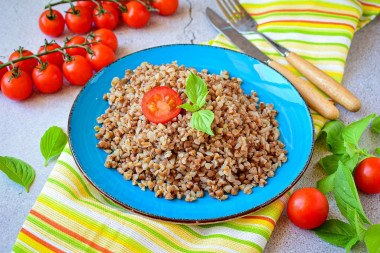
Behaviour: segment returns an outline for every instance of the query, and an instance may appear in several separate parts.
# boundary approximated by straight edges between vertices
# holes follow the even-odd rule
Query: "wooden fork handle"
[[[326,118],[332,120],[339,118],[339,110],[326,98],[319,92],[308,83],[279,63],[273,60],[269,62],[269,66],[275,69],[288,79],[294,86],[299,92],[309,106],[316,111]]]
[[[361,103],[359,99],[343,86],[327,74],[308,61],[293,52],[289,52],[286,58],[289,63],[293,66],[304,76],[320,89],[331,98],[338,103],[350,111],[357,112],[361,107]]]

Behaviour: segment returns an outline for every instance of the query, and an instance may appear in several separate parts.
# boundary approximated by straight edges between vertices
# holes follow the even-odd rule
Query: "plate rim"
[[[233,50],[226,48],[200,44],[169,44],[156,46],[143,49],[126,55],[118,59],[114,62],[104,68],[93,76],[82,88],[77,95],[71,107],[69,115],[67,128],[68,130],[68,141],[70,150],[75,163],[84,177],[86,178],[88,182],[107,198],[128,211],[158,221],[162,221],[177,224],[197,225],[202,224],[209,224],[228,221],[234,219],[245,216],[261,209],[276,201],[285,194],[292,188],[293,188],[303,175],[307,169],[307,168],[310,163],[314,148],[315,142],[315,128],[310,110],[305,101],[299,92],[289,80],[279,72],[264,62],[254,57],[242,52]],[[87,84],[93,80],[91,79],[97,78],[98,73],[105,71],[120,60],[134,54],[153,49],[164,47],[169,47],[172,46],[190,46],[214,48],[233,52],[252,58],[264,64],[279,74],[285,79],[286,79],[298,94],[308,110],[307,110],[310,122],[311,121],[312,141],[307,161],[301,171],[293,181],[282,191],[274,197],[263,203],[255,207],[248,210],[231,215],[216,218],[202,219],[184,219],[170,218],[147,213],[134,208],[123,202],[113,197],[103,190],[90,179],[77,159],[76,155],[71,142],[71,119],[77,100],[88,85]]]

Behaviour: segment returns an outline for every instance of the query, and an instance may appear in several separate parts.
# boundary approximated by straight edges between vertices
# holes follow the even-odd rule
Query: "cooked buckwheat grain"
[[[263,104],[253,90],[250,95],[245,95],[240,86],[241,79],[229,76],[228,71],[222,71],[220,75],[210,74],[205,70],[198,72],[193,68],[178,66],[176,62],[157,66],[144,62],[134,70],[126,70],[124,79],[113,78],[110,92],[102,97],[109,102],[109,108],[96,120],[102,127],[95,127],[96,137],[100,142],[96,145],[108,153],[104,167],[115,169],[134,185],[138,185],[143,190],[155,191],[155,196],[171,200],[175,198],[192,201],[204,196],[204,190],[212,197],[222,200],[228,199],[228,194],[237,195],[240,190],[249,195],[256,186],[265,187],[268,177],[273,177],[277,168],[287,161],[285,146],[279,139],[278,121],[274,118],[278,112],[273,109],[273,104]],[[189,70],[201,77],[206,82],[209,92],[206,103],[203,108],[214,112],[215,118],[211,127],[216,136],[211,136],[190,126],[191,112],[183,110],[176,118],[165,124],[155,124],[148,121],[143,114],[140,105],[142,98],[147,91],[158,86],[167,86],[177,91],[184,103],[190,103],[185,92],[186,80],[189,74]]]

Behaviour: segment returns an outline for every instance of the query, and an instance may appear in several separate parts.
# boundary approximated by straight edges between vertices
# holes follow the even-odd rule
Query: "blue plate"
[[[107,197],[131,211],[156,219],[179,223],[207,223],[223,221],[248,214],[269,204],[287,192],[300,178],[308,165],[313,149],[314,132],[312,119],[306,104],[297,91],[286,78],[270,67],[251,57],[241,53],[221,48],[199,45],[169,45],[144,50],[125,56],[97,73],[85,86],[76,99],[72,107],[68,124],[70,148],[77,164],[84,175],[93,185]],[[187,67],[193,67],[199,71],[203,69],[208,69],[210,73],[219,74],[221,70],[227,70],[231,77],[238,77],[243,80],[242,87],[246,94],[250,94],[251,90],[257,91],[260,101],[274,104],[274,108],[279,111],[277,118],[281,135],[280,138],[288,152],[288,161],[278,168],[274,177],[267,180],[268,184],[264,187],[255,187],[251,195],[246,195],[241,192],[236,196],[229,196],[228,200],[220,201],[212,198],[208,195],[193,202],[188,203],[182,199],[169,201],[162,198],[156,198],[154,192],[144,191],[128,182],[114,169],[108,169],[103,166],[107,155],[104,151],[96,147],[98,141],[95,137],[94,125],[97,125],[96,118],[105,112],[109,104],[101,97],[109,91],[113,77],[123,78],[126,69],[134,69],[144,61],[157,65],[177,61],[179,66],[183,64]]]

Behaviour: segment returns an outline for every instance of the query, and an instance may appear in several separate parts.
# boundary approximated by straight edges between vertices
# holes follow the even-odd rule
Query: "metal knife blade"
[[[206,15],[209,20],[214,27],[220,32],[224,35],[235,45],[243,52],[251,56],[268,64],[272,60],[263,53],[254,45],[235,29],[216,13],[211,9],[207,7],[206,10]]]

